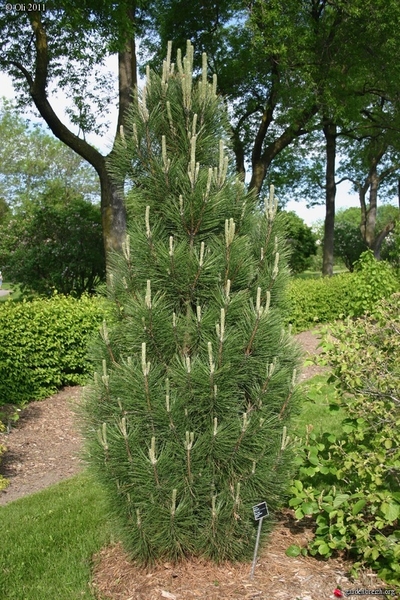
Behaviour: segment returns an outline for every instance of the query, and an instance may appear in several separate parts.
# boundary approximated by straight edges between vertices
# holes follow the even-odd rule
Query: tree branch
[[[31,96],[37,109],[56,137],[62,141],[93,166],[99,174],[104,167],[104,157],[94,148],[89,144],[71,132],[62,122],[56,114],[48,100],[47,95],[47,86],[49,55],[48,50],[48,45],[46,32],[42,24],[40,12],[29,12],[28,14],[35,37],[35,45],[37,54],[34,79],[22,64],[14,61],[12,64],[18,68],[24,76],[29,86]]]

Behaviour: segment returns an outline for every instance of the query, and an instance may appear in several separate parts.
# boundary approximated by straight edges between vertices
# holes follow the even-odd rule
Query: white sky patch
[[[285,205],[285,210],[294,212],[304,220],[307,225],[311,225],[317,221],[323,221],[325,218],[325,203],[311,208],[307,208],[307,201],[301,201],[291,200]],[[354,191],[351,182],[345,181],[338,185],[337,190],[335,203],[336,211],[343,208],[356,207],[360,207],[358,196]],[[321,190],[321,197],[322,199],[325,191]],[[279,198],[278,190],[276,192]]]

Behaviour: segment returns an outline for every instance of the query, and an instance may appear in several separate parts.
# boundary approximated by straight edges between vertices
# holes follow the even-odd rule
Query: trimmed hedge
[[[370,250],[361,255],[357,271],[318,279],[295,279],[290,282],[289,292],[290,306],[290,312],[287,318],[287,322],[292,324],[293,332],[300,332],[311,328],[317,324],[331,322],[348,317],[359,317],[367,312],[374,312],[374,307],[378,305],[382,298],[387,298],[400,289],[400,282],[391,266],[384,261],[376,261]]]
[[[6,403],[21,404],[34,400],[45,398],[64,386],[84,383],[88,372],[87,347],[91,337],[98,326],[106,316],[106,306],[104,300],[84,296],[79,299],[60,295],[56,295],[49,299],[37,299],[30,302],[15,303],[8,302],[0,306],[0,405]]]
[[[109,315],[105,299],[83,296],[79,299],[55,294],[51,299],[39,299],[21,303],[7,302],[0,304],[0,406],[7,403],[20,404],[47,397],[63,386],[85,383],[90,366],[87,357],[87,349],[90,339],[100,323]],[[291,280],[289,289],[290,311],[285,322],[292,324],[293,332],[300,332],[321,323],[332,322],[348,316],[360,316],[367,310],[371,312],[380,299],[400,290],[400,283],[387,263],[375,261],[368,252],[361,256],[358,272],[341,274],[330,278]]]
[[[328,278],[310,279],[295,279],[290,282],[289,290],[290,306],[290,314],[287,321],[292,324],[293,332],[300,332],[311,328],[319,323],[332,322],[350,314],[352,310],[353,292],[353,274],[349,273],[345,273]]]

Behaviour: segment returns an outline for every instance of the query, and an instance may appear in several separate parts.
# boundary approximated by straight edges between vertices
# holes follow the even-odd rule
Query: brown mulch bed
[[[251,564],[225,564],[218,566],[206,561],[195,559],[174,566],[169,563],[160,564],[153,568],[141,569],[131,562],[119,543],[103,549],[96,558],[98,562],[94,570],[94,588],[101,598],[113,600],[157,600],[163,598],[174,600],[189,600],[262,599],[319,600],[325,598],[334,598],[333,590],[339,586],[343,589],[350,589],[355,587],[348,576],[349,565],[339,560],[320,561],[309,557],[287,558],[285,551],[289,545],[296,543],[304,543],[311,533],[311,529],[305,529],[292,521],[288,514],[272,533],[269,544],[260,554],[255,571],[254,579],[250,579]],[[370,578],[368,588],[373,582]]]
[[[217,566],[204,561],[194,560],[174,566],[166,562],[146,571],[138,567],[126,556],[120,544],[112,545],[103,549],[94,559],[93,588],[100,600],[153,600],[165,598],[172,600],[221,600],[234,598],[259,599],[319,600],[323,598],[334,598],[333,591],[338,586],[345,590],[357,587],[373,589],[380,587],[374,575],[364,575],[362,580],[352,583],[348,575],[349,565],[338,559],[325,561],[307,557],[288,558],[284,551],[292,544],[304,545],[313,532],[309,521],[295,522],[289,510],[272,532],[269,545],[260,553],[253,581],[249,579],[251,565],[245,564]],[[23,411],[19,420],[9,434],[0,433],[0,442],[7,446],[7,452],[3,455],[0,472],[9,479],[10,484],[7,489],[0,493],[0,504],[5,504],[77,474],[83,467],[79,457],[82,441],[76,427],[73,406],[79,399],[81,388],[66,388],[57,394],[43,401],[30,403]],[[312,357],[317,351],[318,339],[312,332],[304,332],[296,336],[307,354]],[[301,380],[307,379],[322,371],[321,367],[310,365],[303,370]]]

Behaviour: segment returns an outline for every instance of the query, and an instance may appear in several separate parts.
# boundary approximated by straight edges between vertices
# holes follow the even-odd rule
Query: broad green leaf
[[[301,552],[301,548],[297,545],[292,544],[292,545],[287,548],[285,552],[286,555],[290,557],[298,557]]]
[[[354,516],[356,515],[363,509],[367,502],[365,499],[361,499],[355,504],[352,510],[352,515]]]
[[[325,542],[318,547],[318,553],[323,556],[330,554],[331,550],[327,544]]]

